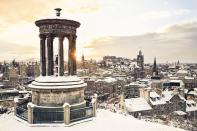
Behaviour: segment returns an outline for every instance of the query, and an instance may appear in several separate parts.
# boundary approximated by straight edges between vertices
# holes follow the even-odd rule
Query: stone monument
[[[69,124],[70,122],[79,120],[84,118],[88,118],[92,116],[95,116],[95,112],[96,106],[90,106],[93,108],[87,108],[87,103],[84,99],[84,90],[87,85],[80,78],[76,76],[76,41],[76,31],[80,24],[79,22],[71,20],[63,19],[59,18],[61,9],[59,8],[55,9],[57,12],[56,14],[57,18],[51,19],[42,19],[35,22],[36,26],[39,27],[40,47],[40,76],[33,81],[29,86],[32,92],[32,102],[28,102],[28,123],[47,123],[59,121],[64,121],[65,124]],[[64,50],[63,46],[65,37],[67,38],[69,43],[68,54],[68,74],[66,77],[64,74]],[[53,41],[56,36],[58,39],[58,56],[56,61],[57,67],[57,73],[55,76],[54,69],[55,71],[54,64],[55,63],[53,49],[54,43]]]

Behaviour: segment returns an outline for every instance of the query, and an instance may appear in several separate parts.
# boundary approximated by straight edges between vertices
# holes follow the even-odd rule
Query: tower
[[[84,70],[85,67],[85,60],[84,53],[82,53],[81,61],[81,65]]]
[[[154,62],[152,70],[152,74],[153,76],[157,76],[158,74],[157,64],[156,61],[156,56],[154,59]]]
[[[144,54],[143,56],[141,51],[140,49],[138,56],[137,54],[137,64],[141,69],[142,71],[144,68]]]
[[[140,78],[144,78],[145,74],[144,69],[144,55],[142,55],[142,51],[140,50],[138,55],[137,56],[137,65],[139,66],[139,70],[135,73],[138,73],[137,77],[138,75],[139,77]]]
[[[81,62],[84,62],[85,60],[84,53],[82,53]]]

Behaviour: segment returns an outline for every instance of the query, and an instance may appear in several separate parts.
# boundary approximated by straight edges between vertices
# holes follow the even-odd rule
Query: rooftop
[[[140,98],[137,98],[125,99],[125,103],[126,107],[129,112],[134,112],[139,111],[152,110],[151,106],[150,106],[144,98],[138,97]]]

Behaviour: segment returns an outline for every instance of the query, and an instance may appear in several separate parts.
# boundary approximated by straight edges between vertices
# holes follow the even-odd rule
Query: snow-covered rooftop
[[[95,81],[97,82],[101,82],[112,83],[118,81],[114,78],[112,77],[107,77],[104,79],[99,79]]]
[[[187,74],[189,72],[186,70],[181,70],[177,71],[177,74]]]
[[[133,86],[131,87],[135,86],[135,87],[140,85],[140,84],[136,82],[132,82],[124,86]]]
[[[123,114],[113,113],[107,110],[101,110],[101,109],[97,111],[97,117],[93,118],[93,120],[84,122],[67,127],[65,125],[61,124],[50,124],[46,125],[42,124],[38,125],[33,125],[33,126],[26,123],[26,124],[22,122],[17,120],[12,114],[7,115],[7,114],[0,116],[0,129],[2,129],[2,131],[14,131],[12,130],[21,131],[52,131],[56,130],[61,131],[107,131],[155,131],[185,131],[182,129],[176,128],[159,124],[157,123],[146,122],[144,121],[138,120],[129,115],[130,116],[124,116]]]
[[[181,95],[176,92],[170,91],[163,91],[161,96],[156,93],[157,92],[153,92],[151,93],[150,91],[150,98],[154,98],[152,99],[150,99],[151,104],[154,105],[167,104],[165,103],[169,102],[174,95],[178,95],[180,99],[184,100],[185,102],[185,98],[181,96]]]
[[[138,97],[140,98],[137,98],[125,99],[125,105],[128,111],[131,112],[141,111],[152,110],[151,106],[150,106],[144,98]]]
[[[117,81],[115,78],[109,77],[107,77],[103,80],[105,80],[105,82],[109,83]]]
[[[18,93],[20,92],[16,89],[12,89],[8,90],[5,89],[1,90],[0,89],[0,93]]]
[[[150,97],[154,98],[159,97],[160,97],[155,91],[151,91],[153,92],[150,92]]]

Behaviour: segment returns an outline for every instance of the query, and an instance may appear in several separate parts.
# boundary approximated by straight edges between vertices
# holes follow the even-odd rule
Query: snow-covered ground
[[[61,131],[65,130],[68,131],[95,131],[184,131],[181,129],[167,126],[149,122],[141,121],[136,119],[131,116],[124,116],[123,114],[113,113],[107,110],[99,109],[97,113],[97,117],[90,121],[88,121],[80,123],[67,127],[62,124],[37,125],[32,127],[32,125],[30,125],[21,121],[18,121],[14,115],[12,114],[4,114],[0,116],[0,131],[29,131],[33,130],[38,131],[52,131],[56,130]]]

